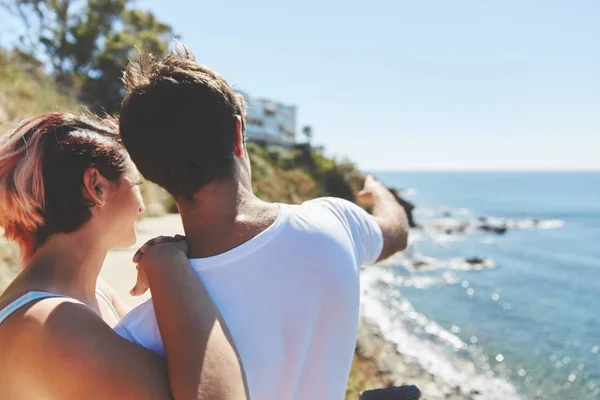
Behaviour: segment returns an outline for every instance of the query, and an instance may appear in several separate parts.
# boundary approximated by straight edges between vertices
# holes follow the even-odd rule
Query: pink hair
[[[63,119],[64,115],[59,113],[53,113],[32,118],[22,122],[19,126],[0,141],[0,226],[4,228],[6,237],[16,241],[20,247],[22,259],[27,260],[33,252],[35,245],[34,232],[45,222],[41,213],[44,208],[44,183],[42,169],[44,150],[47,137],[46,132],[59,125]]]

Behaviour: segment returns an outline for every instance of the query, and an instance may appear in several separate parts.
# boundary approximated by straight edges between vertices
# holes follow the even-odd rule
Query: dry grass
[[[0,236],[0,295],[10,283],[16,274],[18,265],[18,249],[14,244],[10,243],[2,236]]]
[[[12,129],[18,121],[36,115],[59,110],[63,111],[68,110],[77,111],[82,109],[77,103],[74,96],[59,93],[51,79],[36,67],[15,61],[14,56],[0,49],[0,135]]]

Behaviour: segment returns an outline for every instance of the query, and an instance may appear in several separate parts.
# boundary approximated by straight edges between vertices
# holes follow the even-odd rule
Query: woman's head
[[[135,241],[134,219],[144,210],[137,184],[139,179],[138,174],[118,138],[116,121],[66,113],[52,113],[29,119],[0,140],[0,225],[4,228],[6,237],[17,241],[21,247],[22,257],[26,259],[51,236],[58,233],[72,233],[92,221],[108,247],[131,246]]]

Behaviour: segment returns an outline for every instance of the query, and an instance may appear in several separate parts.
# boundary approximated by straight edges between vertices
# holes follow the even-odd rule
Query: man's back
[[[343,398],[354,349],[358,322],[360,265],[374,262],[381,253],[383,242],[381,231],[373,218],[354,204],[338,199],[318,199],[299,206],[282,205],[279,217],[270,227],[249,241],[227,252],[212,257],[190,260],[222,314],[237,346],[246,374],[250,397],[258,400],[311,399],[339,399]],[[116,329],[122,335],[159,353],[165,354],[150,301],[130,312]]]

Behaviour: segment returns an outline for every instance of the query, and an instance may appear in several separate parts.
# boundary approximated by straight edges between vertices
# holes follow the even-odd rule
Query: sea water
[[[378,172],[374,174],[390,186],[404,189],[404,195],[416,204],[415,219],[425,227],[413,231],[409,250],[385,263],[369,268],[363,276],[363,301],[367,306],[365,311],[378,321],[403,352],[411,354],[433,373],[458,385],[470,387],[484,399],[600,399],[600,172],[492,173],[457,173]],[[483,220],[495,224],[505,224],[510,227],[504,234],[482,232],[476,228]],[[463,234],[430,226],[438,222],[462,224],[469,227]],[[469,257],[485,261],[474,265],[464,261]]]

